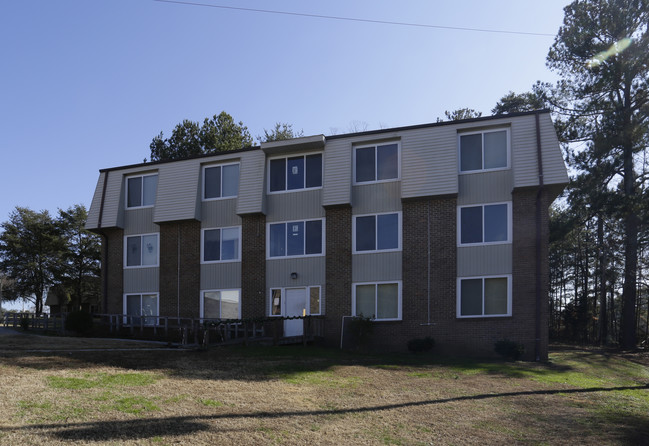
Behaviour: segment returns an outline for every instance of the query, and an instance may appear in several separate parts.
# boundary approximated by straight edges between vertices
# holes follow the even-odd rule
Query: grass
[[[81,352],[74,348],[90,348],[90,341],[58,342],[59,352],[37,352],[39,336],[26,336],[9,342],[33,347],[0,351],[0,444],[59,444],[91,442],[97,444],[217,444],[379,444],[394,445],[530,443],[535,444],[649,444],[649,359],[647,354],[626,355],[587,349],[556,349],[545,364],[480,360],[405,354],[381,355],[343,353],[333,349],[293,347],[216,348],[207,352],[131,351]]]

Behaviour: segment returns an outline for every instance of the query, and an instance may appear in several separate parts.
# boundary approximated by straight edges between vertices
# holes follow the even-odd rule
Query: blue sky
[[[523,93],[537,80],[553,81],[556,77],[545,68],[545,56],[562,21],[567,0],[469,1],[440,2],[427,0],[385,1],[372,0],[303,2],[294,0],[194,0],[198,3],[384,21],[550,34],[546,36],[468,31],[359,22],[194,6],[145,0],[1,0],[0,11],[0,223],[17,205],[54,213],[78,203],[89,207],[100,169],[140,162],[149,155],[149,142],[162,130],[168,137],[173,127],[184,119],[200,121],[224,110],[246,125],[254,138],[278,122],[288,122],[306,135],[342,133],[367,125],[367,130],[433,122],[446,111],[468,106],[488,115],[498,99],[511,90]]]

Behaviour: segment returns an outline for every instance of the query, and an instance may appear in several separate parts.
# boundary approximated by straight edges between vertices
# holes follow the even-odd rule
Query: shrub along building
[[[235,319],[309,314],[325,316],[325,339],[332,344],[340,342],[342,316],[360,315],[374,319],[372,342],[384,349],[404,349],[409,339],[432,336],[438,350],[474,354],[491,353],[495,342],[505,338],[524,344],[529,358],[547,358],[548,207],[569,181],[554,128],[547,110],[331,136],[319,135],[266,143],[251,148],[179,160],[139,164],[101,170],[86,226],[103,235],[103,266],[104,312],[119,314]],[[285,321],[284,335],[300,335],[301,325]]]

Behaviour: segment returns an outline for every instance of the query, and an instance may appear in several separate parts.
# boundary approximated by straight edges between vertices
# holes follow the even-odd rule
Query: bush
[[[19,322],[22,329],[26,331],[27,329],[28,331],[31,322],[29,317],[27,316],[23,316],[22,318],[21,316],[20,322]]]
[[[434,347],[435,343],[434,339],[430,337],[422,338],[411,339],[407,344],[408,350],[412,352],[423,352],[430,351]]]
[[[79,334],[87,333],[91,331],[93,326],[93,319],[91,314],[87,312],[83,311],[73,311],[67,315],[65,322],[65,328],[66,330],[75,332]]]
[[[496,342],[494,346],[495,352],[502,356],[506,359],[518,360],[525,352],[525,348],[523,344],[512,341],[507,339],[503,339]]]

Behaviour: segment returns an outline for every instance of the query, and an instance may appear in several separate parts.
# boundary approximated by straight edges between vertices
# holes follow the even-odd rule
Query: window
[[[148,234],[144,235],[125,236],[125,263],[126,267],[149,267],[158,266],[158,234]]]
[[[292,157],[271,159],[269,163],[269,192],[279,192],[303,189],[318,188],[322,186],[322,154],[312,154]]]
[[[354,151],[354,183],[362,183],[388,181],[394,180],[399,178],[399,143],[390,143],[387,144],[357,147]]]
[[[353,307],[352,312],[354,316],[362,316],[377,320],[401,320],[401,282],[381,282],[379,283],[373,283],[355,284],[353,287]]]
[[[305,309],[308,309],[308,315],[321,315],[321,286],[311,286],[309,287],[303,288],[306,292],[306,298],[307,300]],[[271,294],[271,316],[281,316],[283,313],[283,304],[286,288],[274,288],[270,290]]]
[[[502,276],[500,277],[484,277],[462,278],[458,279],[458,292],[457,317],[477,317],[500,316],[511,316],[511,276]]]
[[[145,325],[157,325],[159,312],[158,303],[158,294],[126,294],[124,298],[124,314],[131,317],[125,317],[124,323],[128,324],[139,325],[142,323]]]
[[[236,197],[238,193],[239,181],[239,164],[225,164],[227,165],[211,166],[204,167],[203,174],[203,199],[208,200],[232,197]]]
[[[145,175],[129,177],[127,179],[127,190],[126,192],[127,208],[146,207],[153,206],[155,202],[158,176],[157,174],[153,174],[149,175]]]
[[[301,256],[322,255],[324,252],[323,219],[316,220],[298,221],[282,223],[272,223],[268,225],[268,257],[288,257]]]
[[[354,253],[359,253],[381,251],[395,251],[401,249],[401,213],[390,213],[388,214],[383,214],[359,216],[354,216],[353,223],[354,245]]]
[[[508,130],[489,131],[466,134],[460,134],[459,138],[460,154],[460,172],[467,172],[489,170],[509,168],[509,163]]]
[[[202,293],[201,308],[201,317],[207,319],[240,319],[240,290],[236,289],[234,290],[223,290],[205,291]]]
[[[228,228],[204,229],[202,232],[202,252],[201,259],[203,263],[210,262],[240,261],[240,227],[232,227]]]
[[[458,216],[459,224],[459,245],[508,243],[511,242],[511,207],[509,203],[500,203],[496,204],[482,205],[460,207]]]

